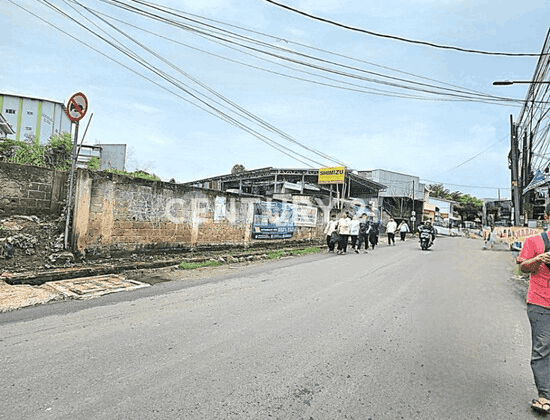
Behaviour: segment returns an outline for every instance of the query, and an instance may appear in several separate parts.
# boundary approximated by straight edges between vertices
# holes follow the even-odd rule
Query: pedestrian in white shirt
[[[343,212],[339,221],[338,222],[338,232],[341,238],[338,247],[338,254],[344,254],[347,252],[347,248],[350,232],[350,224],[351,220],[346,212]]]
[[[397,229],[397,224],[392,217],[386,226],[386,230],[388,237],[388,245],[392,245],[392,242],[395,247],[395,233]]]
[[[338,222],[337,218],[336,220],[336,215],[333,214],[326,227],[324,232],[326,236],[326,239],[328,247],[328,252],[334,252],[335,243],[331,240],[333,232],[335,232],[337,228]]]
[[[356,253],[360,253],[359,252],[357,248],[357,238],[358,240],[360,222],[356,215],[354,215],[350,223],[350,231],[351,245],[352,249],[354,249]]]
[[[404,219],[399,225],[398,230],[400,234],[401,240],[401,241],[405,241],[406,235],[406,233],[410,232],[408,225]]]

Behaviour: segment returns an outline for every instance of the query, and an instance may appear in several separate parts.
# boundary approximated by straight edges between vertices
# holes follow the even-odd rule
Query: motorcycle
[[[422,250],[427,250],[433,243],[432,233],[429,230],[425,229],[421,231],[420,232],[419,236],[420,240],[420,245]]]

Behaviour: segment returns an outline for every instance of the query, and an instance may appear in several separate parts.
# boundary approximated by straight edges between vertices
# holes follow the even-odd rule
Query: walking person
[[[371,227],[369,222],[365,213],[363,213],[360,222],[359,226],[358,245],[355,253],[359,253],[363,244],[365,249],[365,253],[368,253],[369,241],[369,235]]]
[[[397,228],[400,234],[401,241],[405,241],[406,235],[410,230],[408,225],[404,219],[399,225],[398,228]]]
[[[338,222],[335,214],[332,214],[330,219],[326,227],[324,232],[326,236],[326,239],[328,248],[328,252],[334,252],[335,243],[331,240],[333,237],[333,232],[335,232],[336,231]]]
[[[354,253],[358,253],[357,246],[357,241],[359,233],[360,222],[355,214],[350,222],[350,230],[351,248],[356,252]]]
[[[546,414],[550,413],[550,268],[550,242],[547,231],[539,235],[527,238],[517,259],[521,272],[530,273],[529,287],[527,295],[527,314],[530,322],[532,339],[531,366],[538,394],[538,399],[532,401],[531,408],[535,411]],[[546,221],[550,220],[550,204],[546,206],[544,218]]]
[[[491,230],[489,234],[488,239],[490,249],[493,249],[496,236],[496,232],[494,231],[494,227],[491,227]]]
[[[374,250],[376,245],[378,244],[379,228],[379,223],[377,222],[373,221],[369,222],[369,241],[373,250]]]
[[[390,220],[386,226],[386,230],[388,238],[388,245],[392,245],[392,243],[395,247],[395,233],[397,229],[397,224],[392,217]]]
[[[351,220],[346,212],[343,212],[339,221],[338,222],[338,232],[340,236],[340,240],[338,246],[338,254],[344,254],[347,252],[347,248],[349,239],[350,229],[350,224]]]

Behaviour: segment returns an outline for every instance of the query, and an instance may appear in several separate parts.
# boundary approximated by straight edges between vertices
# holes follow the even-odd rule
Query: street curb
[[[217,260],[221,257],[226,260],[231,257],[234,259],[245,258],[268,254],[270,252],[281,251],[285,252],[300,249],[304,249],[304,247],[275,249],[267,251],[264,250],[255,252],[205,256],[190,258],[181,258],[161,261],[147,262],[137,262],[116,264],[108,264],[97,267],[75,267],[36,272],[10,273],[4,273],[0,279],[10,285],[26,285],[39,286],[48,282],[85,277],[114,274],[119,274],[127,271],[153,269],[170,267],[172,266],[176,267],[182,262],[196,262],[213,261]],[[317,248],[323,249],[323,245],[318,245]]]

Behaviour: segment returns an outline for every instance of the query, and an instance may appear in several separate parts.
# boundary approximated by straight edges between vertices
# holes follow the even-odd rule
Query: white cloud
[[[137,110],[146,113],[151,114],[156,113],[154,114],[160,113],[163,111],[157,107],[153,107],[148,105],[138,103],[134,103],[132,106]]]

